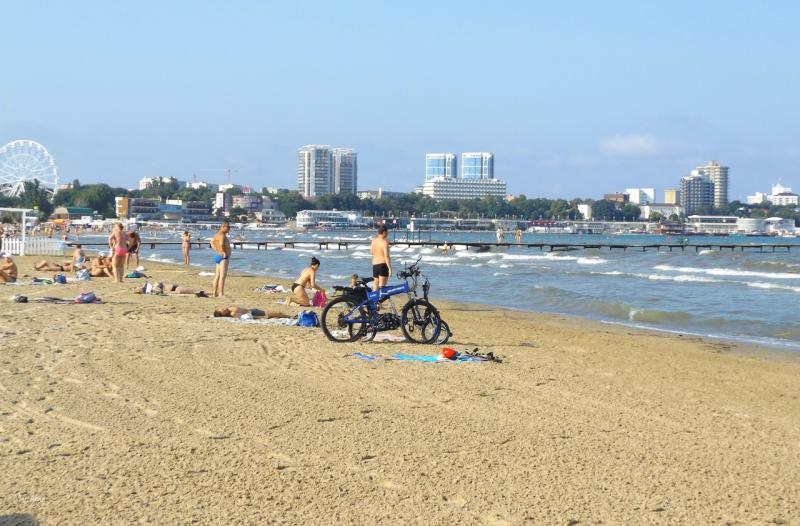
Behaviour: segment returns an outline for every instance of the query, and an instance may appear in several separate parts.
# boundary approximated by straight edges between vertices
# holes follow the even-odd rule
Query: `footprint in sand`
[[[400,489],[400,485],[397,484],[389,480],[382,480],[378,482],[378,486],[389,489],[396,490]]]
[[[445,505],[453,507],[461,508],[466,504],[466,500],[463,497],[455,495],[457,496],[444,496],[443,498]]]
[[[508,526],[510,523],[504,519],[499,515],[494,514],[490,514],[480,517],[484,525],[491,526]]]

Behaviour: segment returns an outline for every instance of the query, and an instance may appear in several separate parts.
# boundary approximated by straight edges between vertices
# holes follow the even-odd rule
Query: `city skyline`
[[[232,10],[179,1],[166,6],[147,1],[133,6],[90,3],[6,6],[0,40],[16,81],[0,84],[0,143],[28,137],[45,144],[60,164],[63,179],[126,186],[144,176],[173,176],[183,180],[202,167],[236,168],[241,184],[292,187],[296,174],[295,145],[322,140],[354,147],[360,154],[359,187],[410,191],[418,177],[420,152],[490,150],[503,159],[501,175],[514,193],[547,197],[587,197],[600,195],[608,189],[647,185],[663,188],[708,159],[723,159],[735,172],[728,194],[742,201],[764,180],[795,180],[800,174],[800,147],[796,146],[800,108],[790,102],[800,86],[800,76],[790,64],[800,48],[792,23],[800,14],[800,5],[776,1],[767,8],[746,4],[672,2],[668,6],[621,2],[570,7],[509,2],[501,9],[450,2],[431,5],[414,2],[393,15],[398,24],[376,28],[375,21],[386,19],[389,7],[346,4],[316,22],[296,18],[293,7],[247,3],[247,9]],[[429,82],[439,59],[457,63],[480,60],[483,74],[465,83],[459,75]],[[450,31],[429,39],[428,25],[440,20]],[[705,39],[708,19],[725,30]],[[360,28],[343,36],[339,30],[345,21]],[[422,22],[412,14],[424,6],[427,15]],[[476,28],[486,29],[485,39],[473,39]]]

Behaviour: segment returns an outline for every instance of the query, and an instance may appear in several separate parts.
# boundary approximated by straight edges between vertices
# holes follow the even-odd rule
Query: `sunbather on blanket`
[[[276,311],[266,311],[259,309],[249,309],[237,306],[231,306],[226,308],[219,308],[214,311],[213,316],[216,317],[223,317],[240,318],[244,316],[249,315],[256,319],[261,318],[271,319],[278,318],[294,318],[294,315],[287,314]]]

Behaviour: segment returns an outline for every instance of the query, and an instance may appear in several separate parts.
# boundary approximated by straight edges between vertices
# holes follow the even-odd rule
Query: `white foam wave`
[[[602,258],[578,258],[576,262],[579,264],[586,265],[594,265],[607,263],[609,261]]]
[[[800,292],[800,287],[795,287],[786,285],[782,285],[773,283],[761,282],[746,282],[747,286],[751,287],[764,289],[785,290],[795,292]]]
[[[718,268],[682,267],[676,267],[669,265],[657,265],[653,269],[666,271],[688,273],[697,273],[718,276],[747,277],[756,277],[770,279],[800,279],[800,273],[774,273]]]
[[[510,276],[510,274],[509,273],[501,272],[495,272],[494,271],[493,276]]]

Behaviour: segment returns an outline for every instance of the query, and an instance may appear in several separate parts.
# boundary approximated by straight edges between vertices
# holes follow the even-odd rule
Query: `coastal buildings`
[[[151,186],[155,184],[175,184],[179,187],[187,186],[185,182],[178,181],[175,177],[143,177],[138,181],[139,190],[144,190]]]
[[[680,191],[677,189],[666,189],[664,192],[664,204],[678,204],[680,197]]]
[[[629,200],[629,195],[626,193],[621,193],[617,192],[615,193],[608,193],[603,195],[603,200],[613,202],[619,204],[626,204]]]
[[[296,223],[298,228],[330,228],[332,229],[365,226],[362,213],[353,211],[319,210],[302,210],[297,212]]]
[[[680,183],[680,204],[686,214],[690,214],[701,209],[713,207],[715,195],[714,184],[709,176],[705,175],[701,169],[692,170],[691,175],[681,178]]]
[[[159,198],[141,198],[115,197],[116,213],[119,218],[143,221],[152,220],[163,221],[179,221],[186,222],[207,221],[212,219],[211,207],[208,203],[201,201],[187,201],[170,199],[163,201]]]
[[[658,214],[663,218],[668,219],[674,215],[682,216],[683,210],[681,206],[669,203],[649,203],[640,206],[641,216],[640,214],[641,219],[649,220],[653,214]]]
[[[357,194],[357,154],[353,148],[333,148],[332,153],[333,194]]]
[[[771,186],[773,191],[768,195],[763,192],[757,192],[752,196],[747,197],[747,204],[757,204],[768,203],[777,206],[798,206],[800,203],[800,196],[792,191],[792,188],[784,186],[779,182]]]
[[[233,194],[231,197],[231,208],[225,210],[227,211],[234,208],[240,208],[245,210],[249,213],[253,213],[260,212],[264,207],[264,200],[262,195],[258,194]]]
[[[718,208],[728,205],[729,175],[728,177],[729,167],[719,165],[716,161],[712,160],[704,166],[700,166],[695,169],[708,176],[714,186],[713,192],[713,207]]]
[[[655,188],[629,188],[624,191],[628,196],[628,202],[634,204],[640,205],[655,202]]]
[[[494,179],[494,154],[490,152],[463,152],[461,158],[461,179]]]
[[[457,158],[456,154],[450,153],[427,153],[425,159],[425,181],[443,177],[454,178],[458,177],[457,164]]]
[[[507,187],[505,182],[495,178],[494,169],[494,154],[490,152],[464,152],[462,156],[462,166],[461,177],[458,176],[458,160],[456,155],[452,153],[427,153],[425,159],[425,180],[418,192],[436,199],[474,199],[489,196],[506,198]]]
[[[357,194],[357,154],[353,148],[336,148],[332,149],[327,145],[307,145],[298,149],[298,170],[297,174],[298,190],[305,198],[313,198],[327,194],[349,193]]]

